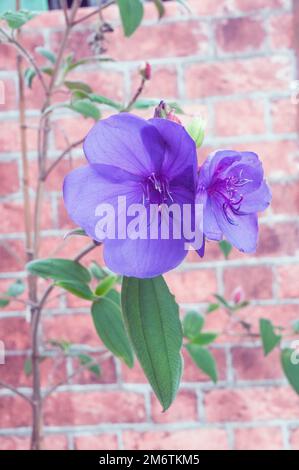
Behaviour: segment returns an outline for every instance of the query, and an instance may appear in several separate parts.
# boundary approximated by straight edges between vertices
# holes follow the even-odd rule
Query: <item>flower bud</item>
[[[235,305],[239,304],[244,301],[245,297],[244,291],[242,287],[240,286],[233,291],[232,295],[232,299]]]
[[[175,114],[175,110],[173,109],[166,103],[162,100],[160,102],[158,106],[156,106],[154,114],[154,118],[161,118],[165,119],[170,120],[179,124],[182,125],[181,121],[180,120]]]
[[[195,142],[196,143],[196,147],[200,147],[202,145],[204,138],[205,134],[206,122],[203,118],[199,117],[195,117],[186,127],[186,129],[189,134]]]
[[[140,74],[144,80],[150,80],[151,78],[152,71],[151,70],[151,65],[147,62],[146,62],[140,67],[139,72]]]

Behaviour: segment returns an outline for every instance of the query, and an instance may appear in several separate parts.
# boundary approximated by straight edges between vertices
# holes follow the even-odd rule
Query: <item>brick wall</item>
[[[208,244],[206,257],[202,261],[193,255],[178,270],[167,275],[169,284],[184,310],[191,307],[202,311],[214,292],[230,295],[236,286],[242,286],[251,303],[244,313],[254,324],[262,316],[284,325],[299,317],[298,277],[299,273],[298,246],[299,219],[298,154],[296,107],[290,100],[290,85],[296,76],[295,36],[293,32],[293,7],[290,0],[190,0],[194,16],[182,15],[174,4],[167,4],[167,16],[158,25],[153,7],[147,6],[145,23],[131,39],[123,39],[119,26],[107,39],[108,54],[115,58],[117,62],[75,73],[77,77],[90,81],[96,92],[118,99],[128,99],[138,84],[136,70],[141,60],[149,60],[153,68],[153,76],[144,93],[148,97],[180,100],[189,114],[203,113],[208,120],[207,140],[199,155],[200,162],[211,149],[222,147],[257,151],[262,158],[273,192],[273,205],[261,218],[259,247],[256,256],[247,256],[234,251],[228,261],[224,261],[216,244]],[[259,343],[236,337],[222,337],[213,347],[221,378],[215,387],[187,359],[181,388],[175,403],[167,413],[162,413],[137,365],[132,371],[110,358],[104,364],[101,380],[84,373],[46,401],[44,415],[47,448],[72,449],[139,449],[216,449],[299,448],[299,398],[287,385],[282,375],[277,353],[264,358]],[[0,45],[0,78],[5,85],[6,101],[0,108],[1,237],[0,241],[1,291],[22,271],[24,260],[24,236],[22,219],[20,145],[17,127],[17,88],[14,52]],[[66,160],[58,166],[47,185],[42,224],[42,255],[71,256],[86,240],[71,239],[61,245],[62,236],[71,225],[62,206],[61,183],[69,167],[83,163],[82,150],[73,151],[72,162]],[[72,297],[60,295],[47,304],[42,326],[42,339],[61,338],[86,345],[95,353],[102,348],[93,328],[87,304]],[[25,390],[30,384],[23,371],[23,362],[29,347],[28,325],[19,303],[13,302],[0,315],[0,338],[4,338],[7,350],[7,364],[0,366],[1,378]],[[0,390],[0,448],[27,448],[29,440],[30,411],[24,403],[6,390]],[[24,34],[24,41],[32,50],[40,44],[56,49],[61,37],[62,16],[55,11],[34,19]],[[90,128],[93,122],[57,112],[50,141],[50,157],[54,159],[65,145],[65,139],[76,140]],[[36,123],[42,94],[36,82],[33,91],[28,91],[29,151],[33,196],[36,171]],[[78,57],[90,54],[87,38],[93,30],[95,23],[91,22],[73,33],[72,44]],[[76,368],[76,361],[69,359],[65,367],[59,365],[53,380],[59,380]],[[222,329],[224,314],[218,311],[209,316],[208,323],[212,329]],[[54,359],[42,363],[42,381],[46,385]],[[113,9],[104,14],[108,20],[115,21],[117,13]]]

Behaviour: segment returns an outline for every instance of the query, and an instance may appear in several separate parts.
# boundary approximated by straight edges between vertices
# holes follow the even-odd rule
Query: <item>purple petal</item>
[[[264,211],[270,204],[272,198],[270,190],[268,186],[264,180],[260,187],[255,191],[245,196],[242,202],[240,210],[246,213],[254,213]]]
[[[203,231],[205,235],[209,240],[213,240],[218,241],[222,239],[223,235],[222,231],[220,228],[215,216],[214,211],[213,205],[210,199],[208,198],[205,204],[203,215]]]
[[[71,219],[79,226],[84,229],[91,238],[97,239],[95,232],[96,224],[98,220],[97,216],[95,215],[96,209],[99,204],[110,203],[117,211],[118,196],[126,196],[128,205],[132,203],[140,203],[142,200],[142,190],[139,183],[132,181],[128,181],[124,184],[118,183],[112,183],[102,177],[90,166],[86,166],[74,170],[67,175],[64,181],[63,192],[64,202],[68,213]]]
[[[106,239],[104,246],[104,259],[109,269],[116,273],[132,277],[145,278],[149,278],[157,276],[171,270],[180,264],[186,256],[187,252],[184,247],[184,240],[143,240],[139,239],[135,240],[128,239],[124,240],[114,240]]]
[[[171,179],[173,179],[177,176],[183,173],[186,169],[190,169],[192,173],[194,181],[196,179],[197,163],[196,147],[194,142],[183,126],[167,119],[155,118],[148,121],[159,131],[159,132],[166,144],[163,164],[162,169],[163,173]]]
[[[147,176],[154,172],[159,172],[163,159],[165,144],[156,128],[143,119],[133,115],[125,113],[121,113],[110,117],[95,124],[87,136],[84,142],[84,152],[90,164],[101,164],[114,166],[133,174],[142,176]]]

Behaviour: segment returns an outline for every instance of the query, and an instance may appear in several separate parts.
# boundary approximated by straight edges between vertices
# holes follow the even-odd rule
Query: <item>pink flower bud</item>
[[[147,62],[145,62],[141,67],[139,71],[140,74],[144,80],[150,80],[151,78],[152,73],[151,69],[151,65]]]
[[[239,304],[245,300],[245,294],[243,288],[240,286],[233,291],[232,295],[232,299],[235,304]]]

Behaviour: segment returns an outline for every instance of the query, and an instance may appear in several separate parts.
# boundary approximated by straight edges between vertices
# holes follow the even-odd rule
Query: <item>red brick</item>
[[[19,183],[18,168],[17,164],[14,160],[10,162],[0,162],[0,173],[1,183],[0,196],[5,196],[11,193],[17,192],[20,187]],[[2,150],[2,145],[0,140],[0,147]]]
[[[85,57],[89,57],[94,55],[92,49],[90,42],[91,36],[93,32],[91,27],[86,27],[80,30],[73,29],[69,36],[65,51],[65,55],[72,53],[74,54],[74,60],[79,60]],[[52,51],[56,53],[58,52],[63,36],[63,29],[58,31],[50,31],[50,42]]]
[[[259,238],[256,256],[268,256],[291,255],[295,254],[298,247],[299,233],[299,229],[296,223],[278,223],[276,224],[266,225],[264,224],[260,225]]]
[[[14,76],[10,76],[12,77],[8,79],[1,78],[0,83],[1,83],[0,94],[0,110],[1,112],[10,110],[14,110],[17,109],[17,87],[16,82]],[[4,95],[1,94],[4,93]]]
[[[195,393],[191,391],[183,390],[178,393],[175,399],[174,403],[167,411],[163,413],[161,405],[156,398],[152,394],[152,417],[154,422],[163,424],[164,423],[170,423],[183,421],[184,422],[197,420],[197,398]]]
[[[282,14],[273,16],[270,20],[270,41],[271,47],[275,50],[279,50],[277,49],[284,48],[289,49],[293,47],[294,39],[294,35],[293,18],[292,14],[284,13]]]
[[[1,152],[13,152],[20,151],[20,136],[19,125],[17,121],[2,121],[1,125],[0,146]],[[28,150],[36,150],[37,140],[37,130],[30,127],[28,127],[27,132],[27,146]],[[28,126],[34,125],[34,121],[28,121]]]
[[[218,51],[231,53],[242,52],[253,50],[255,51],[263,47],[265,36],[265,31],[261,21],[253,18],[245,17],[238,18],[232,18],[219,21],[216,25],[216,36]]]
[[[77,425],[106,423],[137,422],[141,422],[145,420],[145,410],[143,395],[132,392],[124,391],[114,391],[108,392],[96,391],[98,392],[70,393],[58,393],[50,396],[45,403],[44,416],[46,425]]]
[[[125,449],[130,450],[204,450],[224,450],[228,448],[228,443],[226,431],[222,429],[184,429],[184,430],[169,432],[171,431],[151,431],[140,433],[133,431],[127,431],[123,432],[123,440]]]
[[[24,231],[24,206],[22,202],[4,202],[0,207],[0,215],[2,222],[2,233],[16,233]],[[52,218],[52,208],[51,204],[49,200],[43,200],[43,210],[41,216],[41,229],[49,229],[53,227]],[[32,200],[31,208],[33,213],[34,204]]]
[[[30,325],[26,322],[25,318],[8,317],[0,319],[0,327],[1,331],[5,331],[5,338],[4,336],[5,346],[6,350],[23,350],[28,348],[30,343]]]
[[[66,436],[62,435],[47,435],[49,436],[45,436],[43,440],[42,447],[45,450],[68,450],[68,444]]]
[[[30,29],[30,31],[24,32],[22,34],[21,41],[22,45],[31,55],[35,55],[35,51],[36,47],[40,46],[44,46],[44,38],[40,33]],[[11,70],[15,71],[16,67],[16,51],[14,47],[6,44],[0,44],[0,53],[1,57],[5,57],[5,60],[1,61],[1,69],[7,70]],[[36,53],[36,58],[39,65],[41,62],[40,57]]]
[[[72,380],[73,383],[84,384],[98,384],[96,383],[105,384],[109,384],[116,383],[117,381],[114,361],[112,357],[107,360],[101,362],[100,357],[95,354],[91,354],[95,361],[99,362],[101,373],[99,377],[93,373],[88,370],[86,370],[79,374],[75,376]],[[74,371],[79,367],[78,361],[74,360]]]
[[[282,432],[280,428],[274,427],[259,427],[255,428],[235,429],[235,450],[283,450],[283,441]]]
[[[0,269],[5,272],[13,272],[23,270],[24,266],[25,257],[24,250],[24,242],[17,240],[3,240],[0,244]]]
[[[77,314],[75,315],[57,315],[45,318],[44,323],[44,329],[45,339],[49,340],[53,339],[70,341],[70,342],[78,344],[78,343],[96,347],[101,347],[102,344],[96,333],[92,320],[91,315],[85,314]]]
[[[291,441],[291,446],[293,450],[299,450],[299,428],[295,429],[291,432],[290,443]]]
[[[208,53],[209,45],[209,41],[207,33],[207,27],[199,21],[191,20],[179,22],[175,24],[175,31],[173,24],[162,23],[158,23],[153,26],[146,26],[138,28],[134,35],[129,38],[124,38],[122,28],[117,28],[113,34],[107,38],[107,54],[117,60],[140,60],[140,61],[166,57],[183,57],[191,55],[204,55]]]
[[[113,434],[94,434],[92,435],[83,435],[75,437],[75,450],[118,450],[117,436]]]
[[[297,132],[297,107],[291,102],[291,98],[275,99],[271,104],[271,109],[273,132],[278,133]]]
[[[30,438],[28,437],[8,436],[0,436],[0,450],[28,450],[30,447]]]
[[[208,301],[211,297],[211,293],[217,292],[217,286],[216,275],[213,270],[192,270],[184,272],[173,272],[166,274],[165,278],[170,290],[175,296],[177,302],[186,303],[199,302]]]
[[[278,267],[278,274],[279,286],[280,298],[298,298],[299,294],[298,288],[299,268],[299,264],[297,265],[289,265]]]
[[[283,0],[266,0],[268,1],[262,0],[236,0],[236,7],[241,11],[248,12],[267,8],[268,9],[272,9],[279,8],[283,6]]]
[[[69,81],[70,80],[84,81],[82,82],[89,84],[95,93],[106,96],[106,97],[122,102],[124,98],[124,77],[123,72],[99,68],[95,71],[74,72],[68,76]]]
[[[217,102],[214,107],[215,111],[215,132],[217,136],[242,136],[248,134],[260,134],[265,132],[264,107],[262,101],[242,100],[228,100],[230,101]],[[241,115],[243,119],[239,119]]]
[[[277,214],[284,214],[297,215],[299,211],[299,185],[297,180],[293,182],[283,183],[276,183],[271,184],[272,198],[271,206],[274,213]]]
[[[235,10],[234,6],[229,2],[225,0],[203,0],[199,2],[196,0],[188,0],[188,4],[193,12],[200,16],[204,16],[206,15],[210,16],[225,15],[234,12]]]
[[[203,63],[187,66],[185,74],[186,83],[187,97],[191,99],[219,95],[229,95],[237,92],[246,93],[244,92],[279,90],[288,88],[289,84],[289,78],[292,74],[290,60],[286,57],[282,57],[262,58],[258,58],[209,63]]]
[[[21,427],[30,426],[31,420],[31,407],[27,401],[20,397],[16,396],[2,396],[0,402],[0,411],[1,417],[0,424],[0,428],[14,428]],[[9,412],[6,411],[9,410]]]
[[[163,68],[159,67],[152,67],[152,76],[150,80],[146,82],[144,90],[142,94],[141,98],[146,97],[157,98],[161,99],[176,98],[178,93],[177,82],[177,73],[175,68],[168,66],[169,67],[164,66]],[[131,95],[133,96],[136,92],[140,83],[140,74],[137,72],[133,72],[132,78]]]
[[[279,387],[275,388],[271,387],[256,387],[254,388],[246,388],[231,390],[214,390],[206,394],[205,399],[206,417],[208,422],[250,421],[255,420],[263,421],[280,418],[281,419],[292,419],[298,408],[299,402],[299,397],[288,387]]]
[[[252,266],[248,267],[242,266],[244,267],[238,267],[226,268],[224,271],[224,278],[226,297],[230,299],[234,290],[238,287],[242,287],[245,294],[245,298],[250,300],[257,299],[265,299],[272,298],[272,272],[271,268],[263,266]]]
[[[69,145],[66,141],[65,137],[67,135],[68,141],[72,143],[84,138],[92,127],[95,122],[91,119],[85,119],[80,116],[72,115],[59,120],[55,121],[54,131],[55,137],[55,144],[57,149],[61,150],[65,150]],[[61,167],[61,164],[70,166],[70,162],[69,164],[67,155],[66,158],[56,167],[55,172],[57,172],[58,166]],[[83,149],[82,145],[77,147],[78,149],[82,149],[82,159],[79,163],[83,165],[87,163],[83,153]],[[71,164],[77,164],[77,160],[73,160]],[[50,179],[53,181],[54,177],[52,172]],[[64,177],[66,173],[65,171]]]
[[[279,359],[279,350],[275,349],[269,356],[265,357],[261,348],[255,348],[235,347],[232,351],[234,372],[237,380],[258,380],[279,379],[283,377],[283,375]]]

